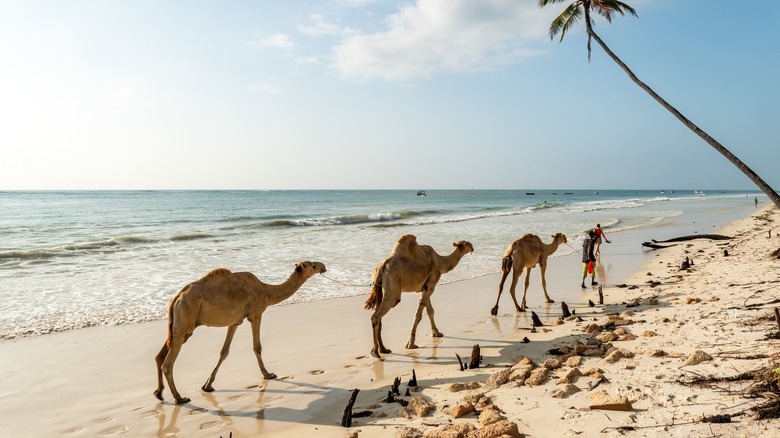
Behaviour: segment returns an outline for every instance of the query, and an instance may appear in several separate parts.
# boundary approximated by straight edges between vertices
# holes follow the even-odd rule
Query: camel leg
[[[164,388],[162,368],[162,365],[167,355],[169,350],[167,340],[163,345],[159,353],[155,358],[157,371],[158,385],[157,390],[153,393],[160,401],[164,400],[162,395]]]
[[[541,282],[543,290],[546,303],[554,303],[555,301],[550,298],[547,292],[546,287],[546,278],[545,274],[546,270],[546,263],[542,264],[540,264],[541,280]]]
[[[498,311],[499,302],[502,292],[506,278],[508,277],[509,271],[505,271],[503,272],[502,273],[502,277],[499,285],[498,294],[495,306],[491,309],[491,315],[496,316]]]
[[[522,273],[522,269],[515,268],[513,271],[513,277],[512,282],[510,288],[510,295],[512,299],[515,306],[517,312],[525,312],[525,294],[523,295],[522,300],[522,305],[518,305],[516,297],[516,288],[519,278]]]
[[[419,347],[415,344],[416,332],[418,325],[422,318],[422,313],[427,304],[427,298],[424,294],[419,303],[415,315],[412,327],[408,341],[406,347],[408,349],[415,349]]]
[[[435,323],[434,316],[434,309],[431,300],[430,295],[427,300],[426,308],[427,314],[429,318],[431,326],[432,336],[435,337],[443,337],[444,335],[438,329]],[[431,290],[431,295],[433,292]]]
[[[230,350],[230,346],[232,342],[235,333],[238,326],[234,325],[228,327],[226,338],[223,345],[218,362],[216,366],[209,377],[206,382],[201,389],[206,392],[212,392],[215,390],[212,386],[216,376],[217,372],[220,367],[222,363],[228,355]]]
[[[262,348],[260,338],[260,327],[261,323],[262,315],[258,315],[250,320],[253,338],[253,351],[254,351],[262,374],[265,379],[274,379],[278,376],[276,374],[268,372],[263,362],[261,354],[262,352]]]
[[[384,346],[381,336],[382,325],[381,318],[392,308],[387,304],[388,300],[384,300],[375,310],[371,317],[373,336],[373,347],[371,352],[372,357],[381,358],[380,353],[386,354],[392,352]]]
[[[526,295],[530,280],[530,275],[531,267],[527,268],[526,269],[524,281],[524,288],[521,303],[521,307],[523,310],[527,308],[526,301]]]
[[[171,344],[168,352],[161,366],[162,373],[165,375],[169,387],[174,397],[176,404],[182,404],[190,402],[190,398],[182,397],[175,386],[173,375],[173,366],[183,344],[189,336],[182,338],[177,336],[171,337]]]

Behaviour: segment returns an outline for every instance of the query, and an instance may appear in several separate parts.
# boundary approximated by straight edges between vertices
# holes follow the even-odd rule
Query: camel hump
[[[419,248],[415,235],[411,234],[404,234],[398,239],[393,248],[392,253],[393,255],[410,256],[415,254]]]
[[[204,277],[200,279],[203,280],[210,278],[219,277],[223,277],[232,275],[232,273],[229,269],[225,268],[216,268],[207,273]]]

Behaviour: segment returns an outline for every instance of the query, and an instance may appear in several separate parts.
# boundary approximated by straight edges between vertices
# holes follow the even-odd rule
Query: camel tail
[[[380,281],[375,281],[372,286],[371,292],[368,298],[365,303],[364,308],[367,310],[371,310],[376,308],[382,302],[383,296],[383,292],[381,283],[381,279]]]
[[[502,260],[502,266],[501,268],[503,273],[511,272],[513,263],[511,255],[506,255]]]
[[[178,295],[172,299],[168,306],[168,329],[166,341],[166,346],[170,349],[172,338],[172,334],[174,318],[174,306],[178,298]]]

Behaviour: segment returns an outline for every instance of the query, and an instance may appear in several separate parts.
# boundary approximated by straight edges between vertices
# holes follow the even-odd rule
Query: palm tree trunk
[[[741,171],[765,193],[778,209],[780,209],[780,196],[760,177],[738,158],[717,141],[684,116],[675,108],[667,102],[636,76],[608,47],[592,29],[588,25],[588,32],[598,43],[602,48],[628,75],[633,81],[650,95],[684,124],[716,150],[724,156]]]

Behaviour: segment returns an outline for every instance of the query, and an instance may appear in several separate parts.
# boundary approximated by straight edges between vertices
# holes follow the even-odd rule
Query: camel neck
[[[267,295],[270,305],[277,304],[285,300],[290,297],[301,287],[305,280],[302,274],[295,272],[284,282],[277,285],[269,285]]]

